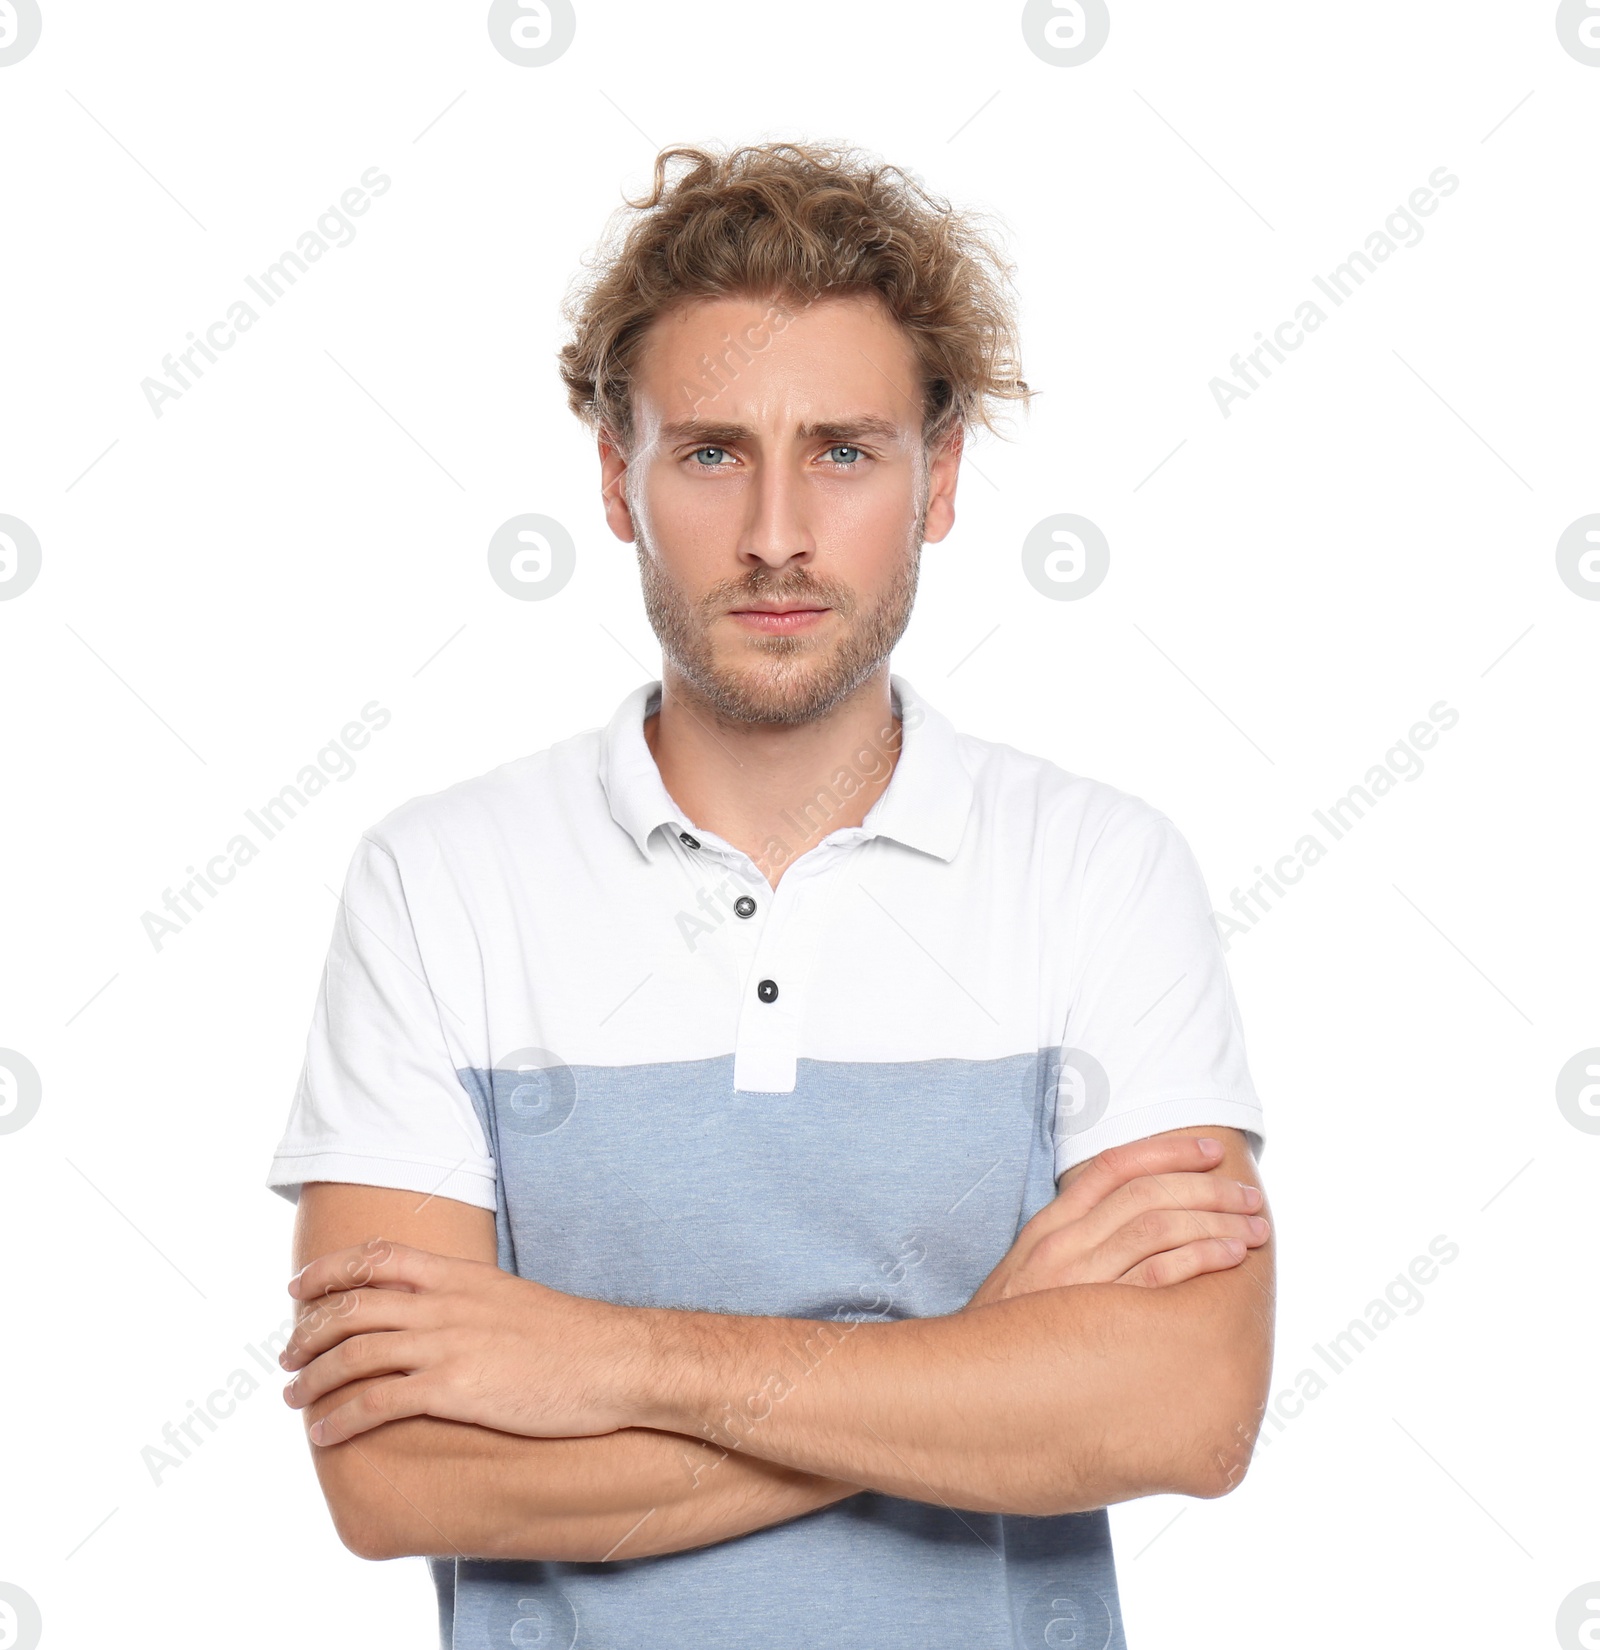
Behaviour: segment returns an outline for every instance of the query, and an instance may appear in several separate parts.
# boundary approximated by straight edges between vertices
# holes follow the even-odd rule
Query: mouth
[[[827,607],[804,604],[752,604],[730,610],[728,616],[746,628],[760,633],[783,634],[814,628],[832,610]]]

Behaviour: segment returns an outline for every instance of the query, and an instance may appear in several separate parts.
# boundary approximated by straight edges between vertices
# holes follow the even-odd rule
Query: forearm
[[[405,1418],[315,1452],[316,1470],[341,1537],[351,1549],[370,1559],[418,1555],[514,1560],[598,1561],[649,1556],[719,1542],[805,1514],[855,1494],[858,1487],[669,1432],[634,1427],[592,1438],[530,1438],[425,1416]],[[373,1382],[360,1380],[327,1395],[304,1412],[308,1424]]]
[[[1260,1288],[1244,1295],[1213,1278],[1199,1278],[1167,1291],[1101,1284],[1049,1289],[946,1317],[888,1322],[833,1322],[655,1311],[644,1325],[653,1377],[634,1403],[640,1423],[698,1435],[748,1455],[895,1495],[973,1510],[1042,1514],[1080,1511],[1154,1493],[1222,1494],[1241,1477],[1256,1432],[1270,1368],[1271,1319],[1270,1258],[1260,1251],[1242,1264],[1255,1270]]]

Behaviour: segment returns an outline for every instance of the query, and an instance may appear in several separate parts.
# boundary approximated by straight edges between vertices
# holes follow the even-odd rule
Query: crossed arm
[[[285,1364],[299,1373],[286,1394],[311,1425],[318,1473],[342,1540],[361,1556],[439,1555],[595,1560],[683,1550],[781,1522],[867,1489],[964,1509],[1038,1514],[1078,1511],[1157,1492],[1220,1496],[1242,1478],[1261,1416],[1271,1359],[1273,1265],[1270,1241],[1244,1233],[1250,1213],[1266,1213],[1244,1137],[1226,1128],[1190,1128],[1117,1149],[1069,1172],[1055,1201],[1031,1221],[966,1309],[944,1317],[883,1322],[829,1322],[622,1307],[563,1294],[497,1269],[492,1215],[466,1205],[382,1189],[328,1184],[303,1188],[296,1232],[296,1297],[304,1306]],[[1198,1136],[1222,1142],[1221,1160],[1199,1156]],[[388,1242],[357,1248],[376,1231]]]

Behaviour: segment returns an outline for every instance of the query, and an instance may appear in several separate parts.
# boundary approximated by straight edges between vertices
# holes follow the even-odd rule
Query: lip
[[[820,622],[831,610],[827,607],[785,606],[770,604],[752,604],[746,607],[730,610],[728,616],[750,629],[765,633],[788,633],[810,628]]]

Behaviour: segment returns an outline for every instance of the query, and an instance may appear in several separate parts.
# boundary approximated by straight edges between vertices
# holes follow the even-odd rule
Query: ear
[[[625,495],[628,460],[619,440],[610,429],[602,425],[597,436],[602,482],[602,502],[607,524],[622,542],[632,542],[636,536],[630,510]]]
[[[929,486],[923,533],[926,542],[938,542],[946,536],[953,526],[955,518],[954,501],[964,443],[964,429],[958,425],[942,441],[929,460]]]

